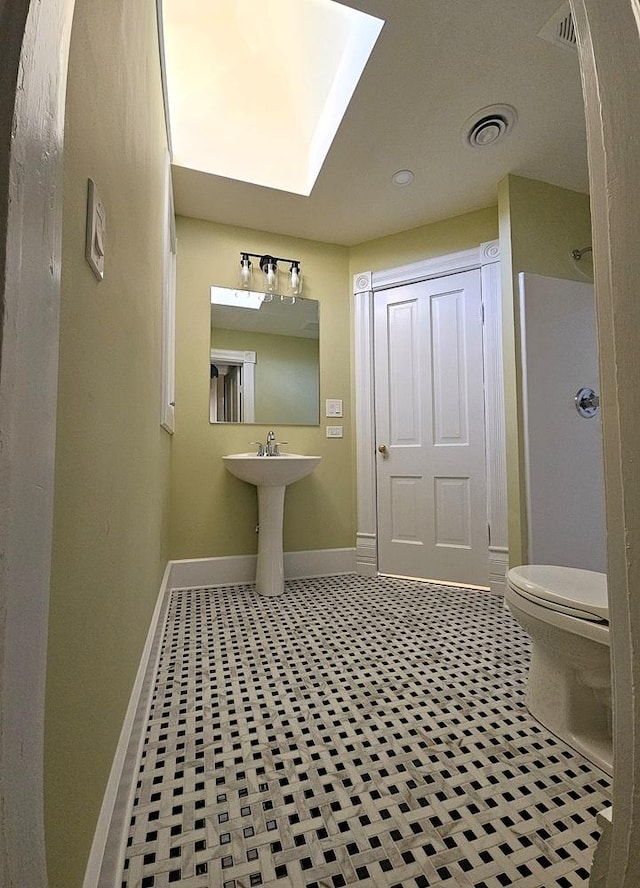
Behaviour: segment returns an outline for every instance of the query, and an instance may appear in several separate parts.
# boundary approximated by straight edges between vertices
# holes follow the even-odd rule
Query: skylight
[[[383,25],[384,21],[331,0],[163,0],[163,21],[165,72],[174,164],[220,176],[309,196],[355,89]]]
[[[211,286],[210,291],[212,304],[239,308],[254,309],[260,309],[261,306],[265,299],[265,293],[246,290],[230,290],[226,288]]]

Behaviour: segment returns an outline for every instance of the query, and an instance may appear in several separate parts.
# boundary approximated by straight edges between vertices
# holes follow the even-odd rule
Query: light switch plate
[[[326,407],[326,417],[342,417],[343,413],[343,404],[342,399],[326,399],[325,403]]]
[[[89,178],[88,183],[86,241],[85,255],[88,262],[98,280],[102,280],[104,276],[104,263],[106,228],[106,214],[104,206],[98,195],[94,181]]]
[[[343,438],[343,426],[326,426],[326,438]]]

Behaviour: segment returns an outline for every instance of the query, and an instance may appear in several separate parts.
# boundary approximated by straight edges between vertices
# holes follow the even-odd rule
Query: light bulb
[[[278,273],[277,259],[270,255],[266,254],[260,258],[260,269],[265,273],[265,289],[269,292],[275,292],[277,287]]]
[[[277,280],[277,264],[270,262],[266,266],[266,282],[267,290],[272,292],[276,290]]]
[[[292,295],[299,295],[302,290],[302,277],[298,262],[293,262],[290,271],[290,290]]]
[[[240,286],[245,289],[249,288],[251,281],[252,274],[251,265],[248,254],[242,254],[239,277]]]

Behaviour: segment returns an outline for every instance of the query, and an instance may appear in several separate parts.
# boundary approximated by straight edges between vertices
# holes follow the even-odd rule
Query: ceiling
[[[266,298],[258,310],[212,304],[211,311],[211,327],[227,330],[241,330],[250,332],[315,339],[319,339],[318,301],[309,298],[295,299],[275,294],[269,298],[268,293],[269,302]],[[238,291],[228,290],[229,295]]]
[[[584,116],[577,52],[542,40],[537,34],[559,7],[559,0],[393,0],[349,0],[344,4],[384,19],[385,24],[310,196],[298,195],[174,166],[172,173],[177,214],[330,243],[352,245],[495,204],[497,182],[509,172],[587,193],[588,185]],[[518,118],[511,132],[493,146],[472,149],[462,138],[464,123],[479,110],[498,103],[514,106]],[[412,185],[396,187],[390,179],[395,171],[408,168],[416,174]],[[246,100],[266,104],[268,96],[252,95]],[[260,132],[241,136],[260,140]]]

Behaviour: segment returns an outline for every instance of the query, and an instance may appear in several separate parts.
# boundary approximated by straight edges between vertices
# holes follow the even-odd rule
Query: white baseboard
[[[128,705],[107,784],[85,873],[83,888],[120,888],[127,836],[128,824],[125,818],[132,805],[136,784],[134,771],[138,760],[149,709],[161,638],[160,628],[164,625],[169,597],[171,566],[169,562],[165,571]]]
[[[362,576],[377,576],[377,541],[376,536],[372,534],[358,533],[356,537],[356,561],[358,574]]]
[[[355,573],[356,568],[355,557],[355,550],[351,548],[312,550],[284,553],[284,566],[285,578],[295,578],[316,577]]]
[[[594,852],[589,881],[589,888],[607,888],[608,884],[608,875],[610,866],[611,846],[612,818],[612,807],[608,807],[596,813],[596,821],[601,830],[601,834]]]
[[[508,569],[509,560],[508,549],[500,547],[489,547],[489,575],[490,589],[493,594],[504,596],[506,585],[506,576]]]
[[[176,560],[171,562],[170,584],[171,588],[190,588],[204,586],[212,586],[242,583],[251,583],[255,581],[256,567],[256,556],[229,556],[227,557]]]
[[[171,568],[169,582],[171,588],[190,588],[202,586],[214,586],[251,583],[255,582],[256,555],[177,560],[169,563]],[[290,579],[356,573],[355,549],[351,548],[313,550],[284,553],[284,569],[285,579]]]

